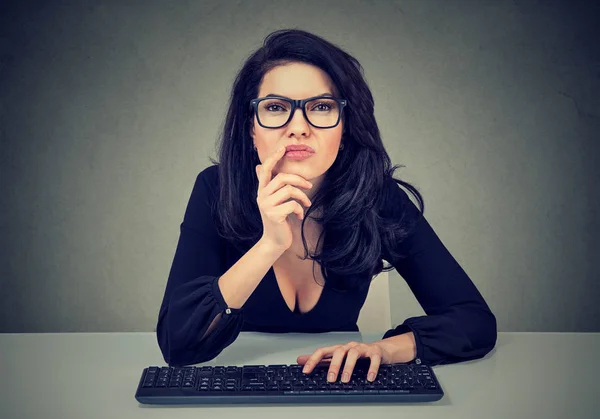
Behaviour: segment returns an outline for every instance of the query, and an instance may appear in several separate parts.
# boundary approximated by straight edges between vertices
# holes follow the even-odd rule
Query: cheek
[[[333,135],[326,139],[328,146],[326,147],[328,160],[334,160],[339,152],[339,148],[341,144],[341,130]]]
[[[255,135],[254,140],[255,144],[258,149],[258,155],[262,163],[275,151],[278,144],[278,140],[281,138],[282,134],[278,134],[270,130],[266,131],[263,127],[258,126],[258,128],[255,128]]]

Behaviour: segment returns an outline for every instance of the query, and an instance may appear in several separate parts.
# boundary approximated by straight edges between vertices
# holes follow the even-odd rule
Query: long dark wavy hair
[[[364,77],[363,68],[356,59],[335,45],[314,34],[298,29],[277,30],[266,37],[262,46],[250,55],[237,75],[231,93],[228,110],[218,144],[219,161],[209,158],[218,168],[220,191],[212,211],[219,234],[241,251],[246,251],[261,238],[263,227],[256,199],[258,184],[255,167],[261,163],[249,132],[255,115],[248,105],[258,94],[260,84],[265,73],[277,66],[294,62],[308,63],[322,69],[333,80],[337,96],[348,101],[342,115],[345,131],[342,136],[343,149],[325,175],[322,184],[314,196],[302,222],[302,239],[305,251],[304,260],[308,257],[319,263],[326,283],[336,289],[345,291],[368,285],[375,275],[394,268],[390,265],[384,267],[381,256],[382,245],[386,247],[394,260],[406,256],[393,253],[395,246],[405,237],[416,220],[408,220],[402,217],[393,220],[381,217],[378,211],[385,182],[392,178],[395,170],[403,165],[393,166],[382,142],[374,114],[374,100]],[[324,235],[325,239],[320,253],[309,253],[304,233],[304,222],[316,209],[321,217],[311,217],[323,227],[316,249]],[[394,179],[395,182],[409,189],[418,200],[421,213],[424,213],[424,202],[418,190],[405,181]]]

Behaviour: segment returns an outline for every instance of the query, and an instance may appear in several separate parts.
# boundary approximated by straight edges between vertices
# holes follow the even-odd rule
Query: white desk
[[[70,333],[64,334],[0,334],[0,369],[4,378],[0,382],[0,419],[159,418],[237,418],[285,419],[300,418],[399,418],[490,419],[497,418],[552,419],[600,418],[600,333],[499,333],[497,347],[482,360],[433,367],[446,395],[439,402],[422,404],[376,405],[241,405],[194,407],[184,406],[151,406],[138,404],[134,396],[143,368],[152,365],[165,366],[154,333]],[[311,353],[316,348],[352,340],[370,342],[380,339],[383,334],[338,333],[322,334],[273,334],[245,332],[217,358],[203,365],[294,364],[298,355]]]

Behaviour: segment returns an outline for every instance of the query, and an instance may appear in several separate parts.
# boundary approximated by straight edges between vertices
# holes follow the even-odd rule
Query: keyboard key
[[[242,369],[244,374],[249,373],[261,374],[266,373],[266,371],[265,367],[261,366],[247,366]]]

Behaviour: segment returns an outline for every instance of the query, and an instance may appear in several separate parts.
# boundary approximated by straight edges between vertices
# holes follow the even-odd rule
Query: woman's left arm
[[[441,241],[427,221],[410,199],[405,191],[396,186],[398,191],[386,205],[394,205],[394,210],[401,208],[407,209],[409,218],[420,217],[411,232],[399,245],[399,250],[408,256],[394,260],[384,248],[384,259],[390,262],[405,280],[427,315],[408,318],[401,325],[387,331],[380,342],[396,349],[400,357],[404,357],[413,350],[418,362],[433,365],[454,363],[483,357],[495,347],[497,336],[497,325],[495,316],[472,281]],[[412,332],[412,336],[400,336]]]

